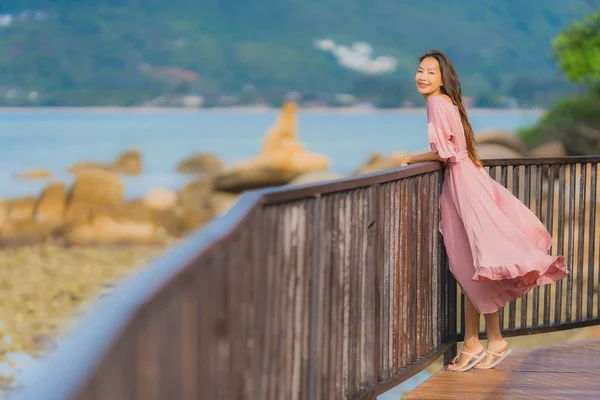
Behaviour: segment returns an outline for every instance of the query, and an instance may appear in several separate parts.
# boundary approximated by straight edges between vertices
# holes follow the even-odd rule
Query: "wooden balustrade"
[[[439,212],[438,203],[444,172],[440,163],[427,163],[331,182],[256,191],[243,195],[233,209],[123,283],[93,310],[42,365],[36,378],[15,398],[74,399],[370,399],[416,374],[446,352],[451,355],[460,333],[460,296],[449,270],[438,226]],[[598,173],[599,157],[582,158],[493,160],[485,162],[490,174],[514,192],[542,218],[557,240],[551,252],[565,254],[572,272],[567,281],[532,291],[522,300],[513,301],[502,314],[503,330],[513,335],[575,327],[598,322],[598,284]]]

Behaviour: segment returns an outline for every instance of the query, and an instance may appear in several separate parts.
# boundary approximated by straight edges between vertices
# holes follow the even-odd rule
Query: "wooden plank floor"
[[[596,339],[529,349],[514,350],[501,365],[492,370],[472,370],[465,373],[450,372],[442,369],[403,398],[409,400],[420,399],[433,400],[437,399],[484,400],[490,399],[523,400],[542,399],[546,400],[563,399],[600,399],[600,340]]]

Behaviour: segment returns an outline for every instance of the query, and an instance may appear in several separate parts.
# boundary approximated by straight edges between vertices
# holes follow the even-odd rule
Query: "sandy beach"
[[[12,379],[19,374],[20,365],[10,356],[26,354],[32,357],[39,357],[50,351],[71,326],[77,323],[83,314],[90,309],[90,305],[103,295],[109,294],[117,283],[142,268],[151,259],[166,248],[159,246],[115,246],[65,247],[39,244],[35,246],[0,248],[0,287],[2,291],[0,307],[0,364],[2,371],[12,371],[8,373],[0,373],[0,392],[21,383]]]

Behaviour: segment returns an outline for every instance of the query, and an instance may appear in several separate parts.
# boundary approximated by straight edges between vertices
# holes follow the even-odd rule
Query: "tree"
[[[593,87],[600,82],[600,8],[593,15],[589,15],[582,20],[574,22],[554,39],[553,44],[555,55],[559,63],[560,68],[564,71],[568,79],[577,83],[586,83]]]

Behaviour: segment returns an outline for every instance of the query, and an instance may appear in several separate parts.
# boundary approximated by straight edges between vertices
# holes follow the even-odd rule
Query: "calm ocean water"
[[[141,176],[125,178],[127,197],[142,196],[155,186],[179,189],[190,177],[175,173],[176,164],[183,158],[195,152],[206,151],[215,153],[225,161],[231,163],[258,153],[262,137],[278,116],[276,111],[235,112],[231,111],[139,111],[134,110],[98,111],[93,110],[27,111],[0,110],[0,198],[37,194],[47,182],[14,180],[13,174],[37,168],[48,169],[54,173],[55,179],[70,182],[73,177],[65,171],[72,163],[85,160],[110,162],[121,152],[130,147],[138,147],[144,155],[144,172]],[[332,160],[331,171],[343,174],[350,173],[373,152],[387,153],[400,150],[419,150],[427,148],[426,131],[426,118],[424,110],[396,112],[360,112],[352,113],[302,111],[299,115],[299,138],[310,150],[328,155]],[[496,111],[475,110],[470,115],[475,132],[487,129],[514,130],[518,127],[534,123],[540,116],[540,112]]]

